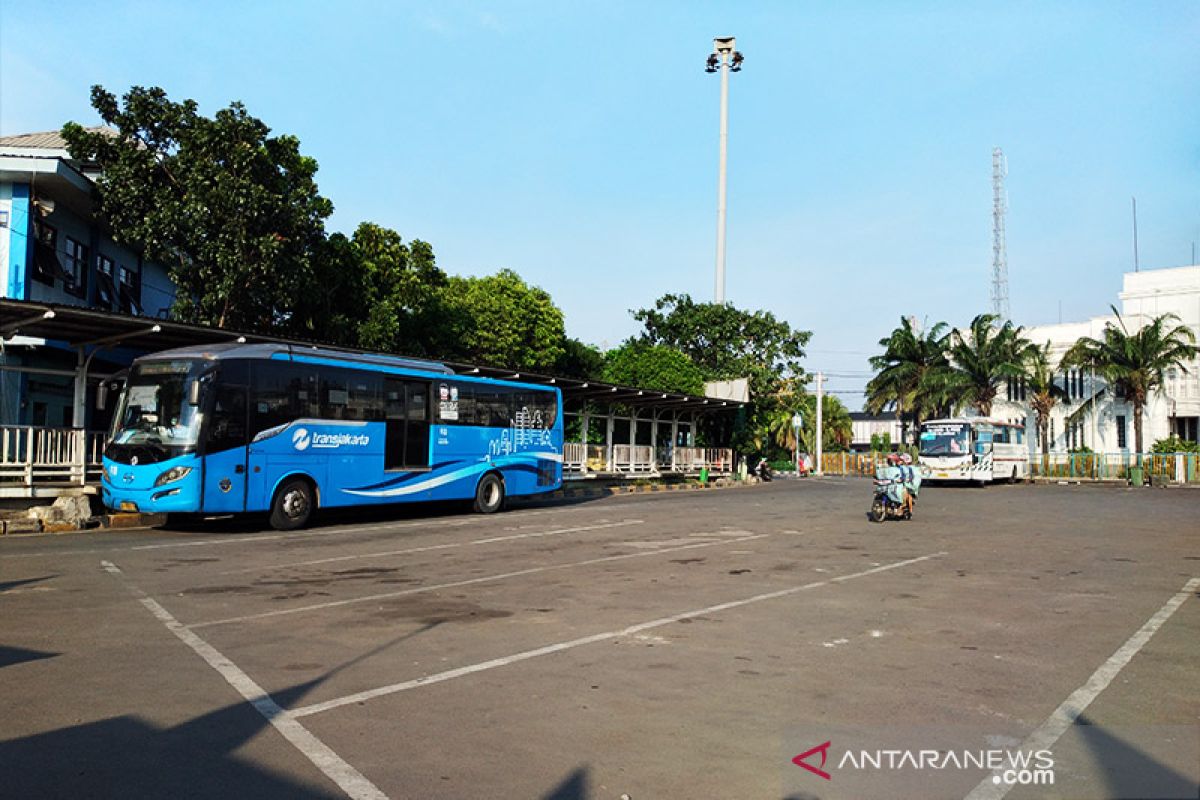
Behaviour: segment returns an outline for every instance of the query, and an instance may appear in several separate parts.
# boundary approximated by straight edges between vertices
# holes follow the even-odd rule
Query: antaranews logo
[[[791,761],[798,766],[813,773],[826,780],[831,780],[831,775],[823,770],[826,763],[828,750],[831,745],[831,741],[827,741],[822,744],[808,750],[794,757]],[[820,768],[807,763],[806,759],[820,752]]]

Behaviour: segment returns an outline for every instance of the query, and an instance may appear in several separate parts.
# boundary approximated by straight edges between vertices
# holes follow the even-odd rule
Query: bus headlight
[[[171,468],[159,475],[154,484],[155,488],[182,479],[192,471],[191,467],[177,466]]]

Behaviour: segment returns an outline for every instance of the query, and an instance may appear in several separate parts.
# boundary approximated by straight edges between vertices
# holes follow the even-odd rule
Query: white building
[[[1094,451],[1110,453],[1129,452],[1135,448],[1132,404],[1106,390],[1092,409],[1079,420],[1068,421],[1082,403],[1106,388],[1102,379],[1086,371],[1060,372],[1058,382],[1069,395],[1053,409],[1050,425],[1051,452],[1064,452],[1084,446]],[[1118,305],[1125,325],[1132,332],[1156,316],[1172,313],[1200,339],[1200,265],[1125,273]],[[1173,434],[1195,442],[1200,434],[1200,358],[1193,358],[1186,371],[1170,369],[1163,389],[1148,398],[1143,420],[1144,447],[1148,450],[1153,442]],[[1037,345],[1050,341],[1052,365],[1082,336],[1101,339],[1107,323],[1117,324],[1117,317],[1109,315],[1078,322],[1027,327],[1023,334]],[[992,416],[1026,422],[1031,452],[1041,452],[1036,429],[1036,418],[1022,396],[1023,386],[1011,383],[1002,386]]]

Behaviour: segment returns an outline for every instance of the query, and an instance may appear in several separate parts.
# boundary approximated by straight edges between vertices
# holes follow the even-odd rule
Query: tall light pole
[[[720,72],[721,78],[718,207],[715,292],[715,302],[722,305],[725,301],[725,262],[727,159],[728,123],[728,100],[729,72],[740,71],[744,56],[735,49],[736,37],[719,37],[714,40],[714,52],[707,58],[705,71],[709,73]]]

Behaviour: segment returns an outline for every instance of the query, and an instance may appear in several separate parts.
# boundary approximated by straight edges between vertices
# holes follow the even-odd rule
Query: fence
[[[734,454],[731,448],[674,447],[662,444],[656,448],[644,445],[612,445],[611,450],[602,445],[586,445],[582,443],[565,443],[564,448],[564,472],[567,477],[579,477],[591,474],[637,475],[686,474],[698,474],[703,468],[714,474],[728,474],[734,469]]]
[[[1030,476],[1059,479],[1130,480],[1131,469],[1140,465],[1137,454],[1123,453],[1074,454],[1055,453],[1044,460],[1041,456],[1029,456],[1028,463]],[[1172,454],[1143,454],[1140,459],[1144,480],[1151,481],[1157,479],[1175,483],[1200,482],[1200,453],[1176,453]],[[885,461],[886,453],[825,453],[822,459],[823,472],[830,475],[853,475],[872,476],[877,467]]]
[[[34,426],[6,425],[0,427],[0,488],[7,490],[6,494],[22,494],[25,489],[31,494],[34,486],[85,486],[89,480],[98,481],[102,467],[102,452],[105,435],[74,428],[50,428]]]

